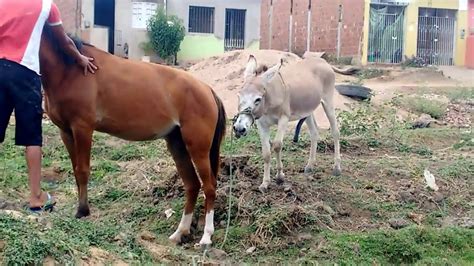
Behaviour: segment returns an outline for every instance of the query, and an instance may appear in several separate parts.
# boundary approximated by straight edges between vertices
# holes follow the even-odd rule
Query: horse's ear
[[[262,78],[264,82],[269,82],[279,71],[282,66],[283,62],[283,59],[281,59],[279,63],[276,65],[267,70],[266,72],[262,74]]]
[[[256,75],[257,63],[257,62],[256,58],[252,55],[250,55],[249,58],[246,68],[244,72],[244,79],[247,80],[248,78]]]

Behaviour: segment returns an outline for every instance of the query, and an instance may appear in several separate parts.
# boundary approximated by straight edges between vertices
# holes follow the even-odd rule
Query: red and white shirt
[[[34,71],[39,74],[39,52],[41,37],[44,25],[47,23],[52,26],[58,25],[62,24],[61,20],[59,10],[52,0],[0,0],[0,59],[6,59],[20,64]]]

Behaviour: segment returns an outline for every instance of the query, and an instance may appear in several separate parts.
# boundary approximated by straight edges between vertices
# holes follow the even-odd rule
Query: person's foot
[[[54,203],[54,201],[50,195],[46,192],[41,192],[40,196],[38,197],[31,196],[30,199],[29,203],[29,207],[33,209],[34,208],[43,208]]]

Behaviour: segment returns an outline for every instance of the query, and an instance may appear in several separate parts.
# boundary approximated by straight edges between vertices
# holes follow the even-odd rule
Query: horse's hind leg
[[[181,220],[177,229],[169,238],[171,240],[176,243],[180,243],[183,235],[189,235],[193,213],[201,185],[183,140],[179,128],[177,128],[166,138],[167,142],[168,148],[175,162],[179,175],[183,182],[186,196],[186,200]]]
[[[341,168],[340,145],[340,135],[338,127],[335,113],[335,109],[333,103],[332,97],[326,97],[329,99],[325,99],[322,103],[324,109],[330,123],[331,131],[334,141],[335,163],[333,171],[333,175],[337,175],[336,176],[341,174]]]
[[[203,123],[197,123],[199,121],[194,121],[198,124],[182,126],[182,134],[184,142],[190,155],[202,183],[205,200],[205,214],[206,212],[204,232],[199,244],[204,246],[212,244],[211,237],[214,232],[214,204],[216,196],[216,191],[217,183],[216,176],[212,173],[210,158],[210,151],[214,134],[214,127],[205,126]],[[196,132],[200,132],[200,136],[196,136]],[[208,131],[212,128],[212,132]]]
[[[73,161],[74,173],[78,189],[79,199],[79,204],[78,209],[76,214],[76,218],[80,218],[86,216],[90,214],[88,199],[88,193],[87,188],[90,175],[90,160],[93,130],[89,128],[74,128],[72,129],[74,144],[74,154],[76,155],[71,157],[71,160],[75,161],[75,165]]]
[[[307,118],[306,121],[308,128],[310,132],[311,142],[310,154],[308,162],[304,170],[305,174],[308,174],[312,172],[314,166],[316,161],[317,145],[318,141],[320,138],[316,121],[313,114]]]

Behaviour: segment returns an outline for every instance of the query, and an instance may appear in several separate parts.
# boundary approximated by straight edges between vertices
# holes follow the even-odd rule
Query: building
[[[63,25],[66,31],[72,33],[78,34],[80,30],[81,26],[81,20],[82,0],[54,0],[61,12],[61,16],[63,21]]]
[[[175,15],[182,19],[186,28],[186,36],[181,45],[181,50],[178,55],[178,60],[193,60],[220,54],[227,50],[253,48],[259,49],[260,26],[260,2],[252,0],[119,0],[82,0],[82,37],[98,47],[120,56],[136,59],[140,59],[146,54],[142,46],[148,39],[146,29],[146,24],[149,18],[154,15],[158,8],[164,8],[168,14]]]
[[[467,0],[365,0],[365,9],[364,32],[369,32],[364,36],[362,63],[399,63],[407,57],[420,57],[428,64],[435,65],[456,65],[461,66],[465,65],[467,16]]]
[[[272,49],[288,51],[301,55],[307,50],[314,51],[322,51],[343,57],[352,56],[360,57],[364,22],[364,11],[365,5],[364,0],[262,0],[261,5],[261,47],[264,49]]]
[[[474,0],[469,0],[468,5],[468,26],[466,42],[466,66],[469,68],[474,69]]]
[[[183,19],[187,34],[181,45],[181,50],[178,54],[178,59],[191,60],[221,54],[228,50],[239,49],[259,49],[260,45],[260,5],[259,1],[253,0],[167,0],[167,12]]]

